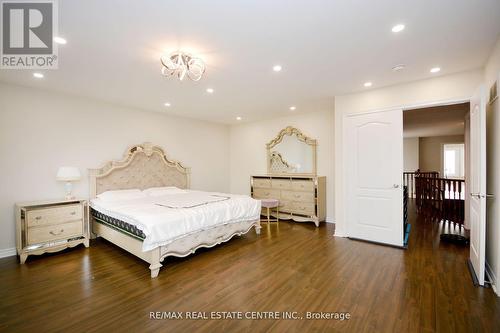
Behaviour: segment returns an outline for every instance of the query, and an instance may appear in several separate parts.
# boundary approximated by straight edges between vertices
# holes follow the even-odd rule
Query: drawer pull
[[[53,232],[55,231],[53,231],[48,232],[52,235],[56,236],[62,234],[64,231],[64,229],[61,229],[59,233]]]
[[[42,216],[36,216],[35,219],[37,220],[41,220],[42,218]]]
[[[76,215],[76,212],[74,211],[69,214],[73,215]]]

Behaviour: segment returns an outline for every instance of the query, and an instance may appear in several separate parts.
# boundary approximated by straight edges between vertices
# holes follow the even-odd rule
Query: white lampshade
[[[81,179],[81,175],[79,169],[75,167],[60,167],[58,170],[56,178],[60,181],[76,181]]]

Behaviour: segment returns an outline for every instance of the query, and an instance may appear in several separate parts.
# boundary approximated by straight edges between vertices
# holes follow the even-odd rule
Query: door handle
[[[397,189],[397,187],[398,189],[400,185],[398,184],[393,184],[393,188]]]
[[[479,193],[471,193],[469,194],[473,197],[479,198],[477,199],[484,198],[494,198],[494,195],[493,194],[489,194],[483,195]]]

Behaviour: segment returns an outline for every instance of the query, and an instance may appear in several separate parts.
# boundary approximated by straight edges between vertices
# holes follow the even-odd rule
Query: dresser
[[[279,219],[291,219],[298,222],[314,222],[318,228],[320,222],[325,221],[326,215],[326,177],[322,176],[270,175],[256,175],[251,177],[251,194],[254,199],[277,199],[280,201],[279,208]],[[278,213],[274,212],[270,214],[276,217]]]
[[[54,200],[18,203],[15,207],[16,221],[16,244],[17,252],[20,257],[21,264],[23,265],[29,255],[37,255],[48,252],[53,252],[78,245],[83,243],[87,248],[89,244],[88,210],[87,201],[83,199],[73,199],[71,200]]]

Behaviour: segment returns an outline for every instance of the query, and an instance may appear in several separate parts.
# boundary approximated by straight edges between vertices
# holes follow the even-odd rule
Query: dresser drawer
[[[293,210],[293,205],[291,201],[280,201],[279,206],[279,211],[282,212],[292,212]]]
[[[271,188],[271,180],[266,178],[253,178],[253,187],[256,188]]]
[[[293,202],[292,205],[292,213],[307,215],[315,215],[315,204],[313,203],[297,202]]]
[[[39,226],[51,225],[78,220],[81,220],[83,217],[83,211],[81,205],[66,205],[62,206],[55,206],[48,208],[44,208],[32,210],[27,211],[27,217],[26,219],[28,227]]]
[[[280,191],[278,190],[270,189],[258,188],[253,191],[253,197],[259,199],[271,199],[269,198],[275,199],[279,199]]]
[[[299,181],[293,181],[292,184],[292,189],[295,191],[308,191],[313,192],[315,187],[314,182],[312,181],[305,180],[301,180]]]
[[[28,228],[27,233],[27,241],[28,245],[36,244],[41,243],[59,240],[82,235],[83,233],[83,221],[76,221],[74,222],[67,223],[56,225],[52,225]]]
[[[288,179],[273,179],[272,178],[271,183],[272,188],[277,189],[286,189],[288,190],[292,188],[291,181]]]
[[[314,203],[314,195],[312,192],[284,191],[282,193],[282,198],[283,200],[296,201],[312,203]]]

